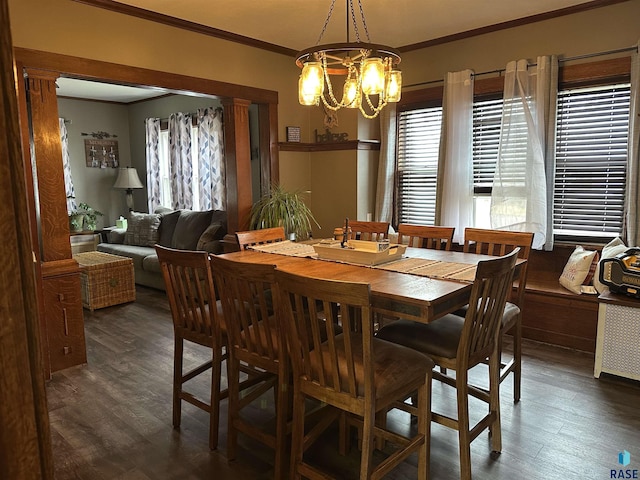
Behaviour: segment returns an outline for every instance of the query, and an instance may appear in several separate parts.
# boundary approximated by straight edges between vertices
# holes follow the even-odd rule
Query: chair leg
[[[519,403],[521,396],[521,369],[522,347],[522,326],[521,315],[517,319],[513,334],[513,340],[514,370],[513,372],[514,376],[513,380],[514,384],[513,386],[514,392],[514,403]]]
[[[418,458],[418,479],[429,480],[430,450],[431,413],[431,376],[428,374],[425,383],[418,389],[417,396],[418,420],[417,430],[419,435],[423,435],[424,443],[417,452]]]
[[[489,359],[489,412],[494,415],[494,420],[490,426],[492,450],[493,454],[500,453],[502,448],[501,431],[500,404],[500,383],[499,379],[500,373],[500,359],[499,352],[495,351]]]
[[[351,447],[351,441],[350,437],[351,431],[349,423],[346,412],[341,412],[339,416],[339,454],[344,456],[350,451]]]
[[[275,455],[274,468],[274,478],[278,480],[286,477],[286,471],[283,465],[286,465],[287,445],[287,423],[289,416],[289,411],[290,393],[288,381],[288,369],[285,367],[280,369],[278,375],[277,386],[276,421]],[[286,361],[280,364],[287,365]]]
[[[237,447],[238,433],[236,426],[239,416],[239,361],[236,359],[231,348],[227,359],[228,379],[228,411],[227,444],[227,458],[229,462],[235,460]]]
[[[468,373],[464,368],[456,372],[456,386],[457,400],[458,420],[457,424],[458,428],[459,442],[461,480],[471,480],[471,464],[470,447],[471,437],[469,429],[469,407],[468,402],[469,398],[468,387]]]
[[[373,468],[373,455],[375,436],[374,437],[375,415],[374,409],[372,407],[371,410],[366,412],[363,418],[361,459],[360,476],[360,480],[366,480],[370,479]]]
[[[301,478],[301,476],[298,471],[298,467],[302,462],[303,457],[304,431],[305,405],[305,399],[297,387],[294,386],[293,405],[293,413],[292,432],[291,443],[290,476],[291,480],[297,480]]]
[[[221,377],[222,350],[219,346],[213,346],[212,370],[210,412],[210,421],[209,446],[211,450],[216,450],[218,442],[219,420],[220,391]]]
[[[172,411],[173,417],[173,427],[177,429],[180,427],[181,421],[181,402],[182,382],[183,354],[184,342],[182,338],[176,337],[174,339],[174,367],[173,390],[173,407]]]

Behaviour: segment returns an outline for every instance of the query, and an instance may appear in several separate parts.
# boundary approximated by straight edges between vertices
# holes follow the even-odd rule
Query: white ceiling
[[[397,48],[522,18],[591,2],[584,0],[361,0],[368,28],[371,43],[383,44]],[[325,22],[332,0],[118,0],[117,2],[241,35],[295,50],[301,50],[315,45]],[[346,42],[346,0],[335,0],[335,7],[326,32],[321,43]],[[357,18],[359,18],[358,0],[353,0]],[[360,36],[362,41],[367,41],[364,31],[360,25]],[[352,32],[350,41],[357,40]]]
[[[58,97],[66,97],[114,102],[125,103],[125,104],[137,101],[160,96],[165,95],[170,92],[162,89],[147,87],[143,88],[137,87],[116,85],[105,83],[60,77],[56,81],[57,88],[56,93]]]

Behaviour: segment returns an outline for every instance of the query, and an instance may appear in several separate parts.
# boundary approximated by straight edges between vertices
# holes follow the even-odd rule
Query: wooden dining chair
[[[453,236],[455,231],[454,227],[431,226],[407,224],[400,224],[398,227],[398,243],[401,244],[405,243],[409,246],[415,247],[450,251],[451,249]],[[408,240],[405,242],[405,236]]]
[[[227,390],[220,391],[221,371],[222,362],[227,358],[225,328],[221,310],[216,295],[207,252],[177,250],[155,245],[164,280],[174,325],[173,423],[174,428],[179,428],[181,421],[181,402],[185,401],[209,413],[209,445],[212,450],[218,447],[219,402],[227,396]],[[184,341],[192,342],[212,349],[212,359],[186,373],[183,372]],[[183,384],[211,368],[212,373],[210,400],[203,400],[184,389]]]
[[[509,374],[513,372],[513,397],[516,404],[521,397],[522,317],[522,310],[528,270],[528,261],[519,267],[519,271],[515,278],[517,282],[517,288],[515,299],[509,297],[505,307],[501,325],[501,332],[498,345],[501,359],[500,382],[507,378]],[[502,256],[519,247],[519,257],[528,260],[531,250],[533,238],[533,233],[471,228],[466,228],[463,251],[468,252]],[[503,338],[506,333],[511,333],[513,340],[513,352],[511,360],[504,362],[502,358],[503,348]],[[464,310],[456,313],[465,316]]]
[[[388,238],[389,222],[381,222],[349,220],[349,225],[352,231],[352,238],[356,239],[374,241],[379,241]]]
[[[281,227],[276,227],[245,231],[236,232],[236,238],[240,248],[240,250],[245,250],[250,246],[262,244],[282,241],[286,240],[286,237],[284,227],[280,226]]]
[[[212,255],[210,260],[227,325],[227,333],[229,341],[228,377],[229,393],[229,416],[227,438],[227,459],[232,462],[236,457],[239,432],[275,449],[274,475],[277,480],[286,474],[287,421],[289,410],[289,390],[290,372],[285,340],[276,318],[277,299],[273,292],[275,285],[275,265],[239,262]],[[276,394],[275,404],[276,418],[275,432],[267,431],[241,415],[243,410],[274,386]],[[239,391],[240,368],[243,363],[271,374],[271,380],[262,382],[240,398]]]
[[[500,365],[498,343],[501,321],[507,297],[511,292],[513,276],[519,249],[515,248],[510,254],[498,258],[479,262],[465,318],[452,314],[448,314],[430,323],[425,324],[401,319],[382,328],[377,334],[378,338],[409,347],[430,356],[438,365],[455,371],[455,379],[435,370],[432,377],[456,388],[457,406],[457,419],[432,411],[433,421],[458,431],[460,456],[461,480],[471,480],[470,444],[485,428],[490,430],[492,451],[497,454],[501,451],[502,445],[500,419],[499,376]],[[475,366],[488,360],[489,367],[489,390],[475,387],[468,382],[468,371]],[[489,407],[489,412],[470,429],[469,394],[487,403]]]
[[[360,479],[380,478],[398,465],[412,452],[417,452],[418,464],[418,479],[428,478],[429,465],[431,373],[434,365],[431,359],[413,350],[377,339],[373,335],[370,289],[368,284],[309,278],[277,270],[275,274],[282,309],[281,324],[286,333],[293,372],[293,414],[291,468],[290,478],[327,479],[329,475],[304,460],[304,452],[332,422],[319,421],[305,432],[305,404],[308,399],[316,399],[354,417],[362,432]],[[410,439],[383,429],[384,421],[376,424],[375,419],[385,412],[394,401],[400,401],[417,390],[417,406],[414,412],[418,418],[417,431]],[[388,457],[374,468],[372,458],[376,437],[400,446]],[[340,447],[345,447],[346,439],[341,436]],[[342,329],[335,330],[339,319]]]

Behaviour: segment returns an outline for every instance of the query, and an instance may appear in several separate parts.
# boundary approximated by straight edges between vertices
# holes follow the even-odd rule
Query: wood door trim
[[[55,72],[62,76],[74,77],[98,81],[108,81],[119,84],[135,86],[142,85],[170,89],[178,91],[189,91],[218,97],[241,98],[249,100],[254,103],[278,104],[278,92],[269,90],[207,79],[119,64],[72,56],[17,47],[14,50],[16,59],[26,67]]]

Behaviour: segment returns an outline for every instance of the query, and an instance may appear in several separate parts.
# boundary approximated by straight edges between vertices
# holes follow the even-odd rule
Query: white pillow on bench
[[[594,259],[598,252],[585,250],[582,246],[577,246],[569,258],[560,277],[559,282],[562,286],[574,293],[581,294],[581,288],[590,271]]]
[[[621,253],[624,253],[628,248],[625,244],[622,239],[618,237],[613,240],[603,247],[602,251],[601,260],[607,258],[612,258]],[[600,264],[599,262],[595,272],[593,284],[596,289],[598,293],[602,293],[608,290],[607,286],[600,282],[599,271],[600,273]]]

